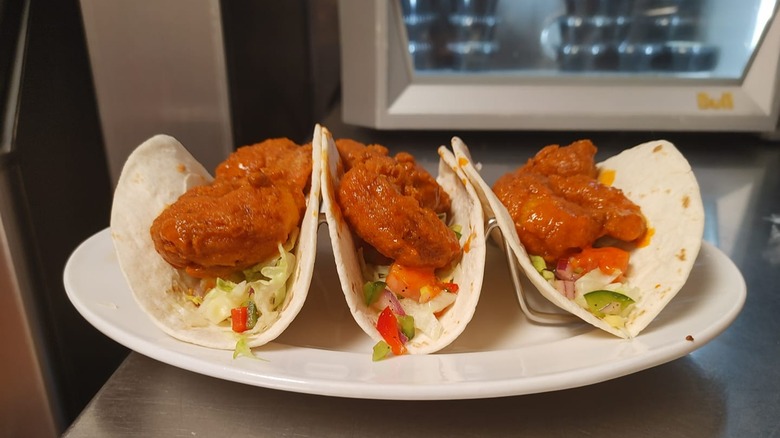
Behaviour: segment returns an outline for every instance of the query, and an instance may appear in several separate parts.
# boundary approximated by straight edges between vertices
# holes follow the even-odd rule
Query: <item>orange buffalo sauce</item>
[[[612,274],[616,269],[623,273],[627,272],[629,261],[629,252],[615,247],[603,247],[597,248],[589,247],[583,249],[581,252],[570,257],[570,262],[575,270],[582,270],[582,272],[587,272],[597,268],[606,274]]]
[[[615,179],[616,171],[611,169],[605,169],[600,172],[598,176],[598,181],[602,184],[608,186],[612,186]]]
[[[595,163],[596,146],[587,140],[579,140],[567,146],[550,145],[539,151],[536,155],[514,171],[501,176],[492,187],[495,194],[506,207],[513,220],[519,237],[529,254],[540,256],[549,264],[589,247],[597,246],[596,241],[605,237],[627,243],[636,241],[646,235],[647,224],[639,206],[630,200],[620,189],[613,186],[616,174],[615,169],[598,169]]]
[[[650,245],[652,238],[653,237],[655,233],[655,229],[651,227],[648,227],[645,233],[641,238],[636,241],[636,246],[639,248],[645,247],[649,245]]]

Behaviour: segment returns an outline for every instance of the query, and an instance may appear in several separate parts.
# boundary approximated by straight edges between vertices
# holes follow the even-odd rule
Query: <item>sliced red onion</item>
[[[406,315],[399,301],[396,296],[393,292],[386,288],[385,287],[382,297],[386,299],[393,313],[399,316],[404,316]]]
[[[554,282],[554,286],[557,291],[569,299],[574,299],[575,295],[575,282],[567,280],[557,280]]]
[[[565,280],[561,282],[564,284],[564,294],[566,297],[570,299],[574,299],[575,295],[575,285],[574,281],[571,281]]]
[[[575,279],[573,269],[570,264],[568,258],[560,258],[557,263],[555,271],[556,277],[562,280],[568,281],[572,281]]]

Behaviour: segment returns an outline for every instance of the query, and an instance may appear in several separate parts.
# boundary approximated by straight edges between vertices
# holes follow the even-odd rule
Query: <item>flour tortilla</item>
[[[121,269],[140,308],[167,334],[182,341],[217,349],[235,349],[238,336],[229,327],[212,325],[198,312],[196,306],[182,293],[193,280],[190,276],[172,267],[156,252],[150,233],[150,227],[155,218],[189,188],[210,183],[214,179],[205,168],[174,138],[164,135],[157,135],[144,142],[131,153],[124,166],[115,191],[111,215],[111,233]],[[264,331],[248,331],[244,333],[248,347],[256,347],[276,339],[293,320],[304,304],[312,276],[316,252],[316,234],[320,196],[320,154],[313,147],[313,168],[311,188],[307,196],[307,205],[295,248],[296,265],[289,280],[286,297],[277,320]],[[321,134],[316,126],[315,136]]]
[[[437,340],[418,332],[406,345],[409,354],[426,354],[438,351],[452,343],[464,330],[474,314],[480,295],[484,273],[486,251],[482,208],[476,193],[471,185],[460,171],[451,152],[442,146],[438,151],[440,158],[437,181],[450,196],[452,201],[453,222],[462,226],[461,246],[468,240],[468,251],[464,250],[462,258],[454,272],[453,282],[459,285],[456,302],[438,319],[443,327],[443,333]],[[364,281],[352,233],[342,215],[341,210],[335,200],[335,191],[341,176],[340,160],[333,137],[324,127],[321,135],[323,205],[342,289],[352,315],[360,327],[372,338],[377,341],[382,339],[376,328],[378,312],[365,304],[363,292]]]
[[[639,288],[641,292],[632,311],[627,318],[625,330],[615,328],[563,296],[536,271],[516,232],[513,220],[506,209],[480,175],[470,155],[468,148],[460,138],[453,137],[452,146],[460,166],[477,190],[486,213],[496,218],[501,231],[526,275],[544,297],[559,307],[608,332],[623,338],[635,337],[647,327],[680,290],[687,280],[701,246],[705,217],[699,186],[688,162],[672,143],[662,140],[652,141],[636,146],[597,164],[600,172],[611,170],[615,172],[613,187],[621,189],[626,196],[640,207],[650,228],[654,230],[649,245],[633,249],[630,253],[630,264],[626,277],[629,285]]]

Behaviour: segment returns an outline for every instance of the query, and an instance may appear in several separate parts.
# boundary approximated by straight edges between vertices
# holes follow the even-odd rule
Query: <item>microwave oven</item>
[[[777,132],[779,111],[778,64],[780,57],[780,28],[776,0],[339,0],[339,18],[341,49],[342,116],[345,123],[380,129],[579,130],[635,130]]]

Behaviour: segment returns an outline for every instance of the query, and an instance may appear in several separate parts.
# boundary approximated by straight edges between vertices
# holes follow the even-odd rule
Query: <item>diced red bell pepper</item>
[[[406,353],[406,348],[401,338],[397,319],[388,305],[380,314],[376,327],[378,331],[387,344],[391,347],[393,354],[398,356]]]
[[[247,330],[248,311],[247,307],[239,307],[231,309],[231,324],[233,332],[241,333]]]
[[[445,282],[447,283],[442,283],[441,286],[446,290],[452,293],[456,293],[460,290],[458,284],[451,282]]]

